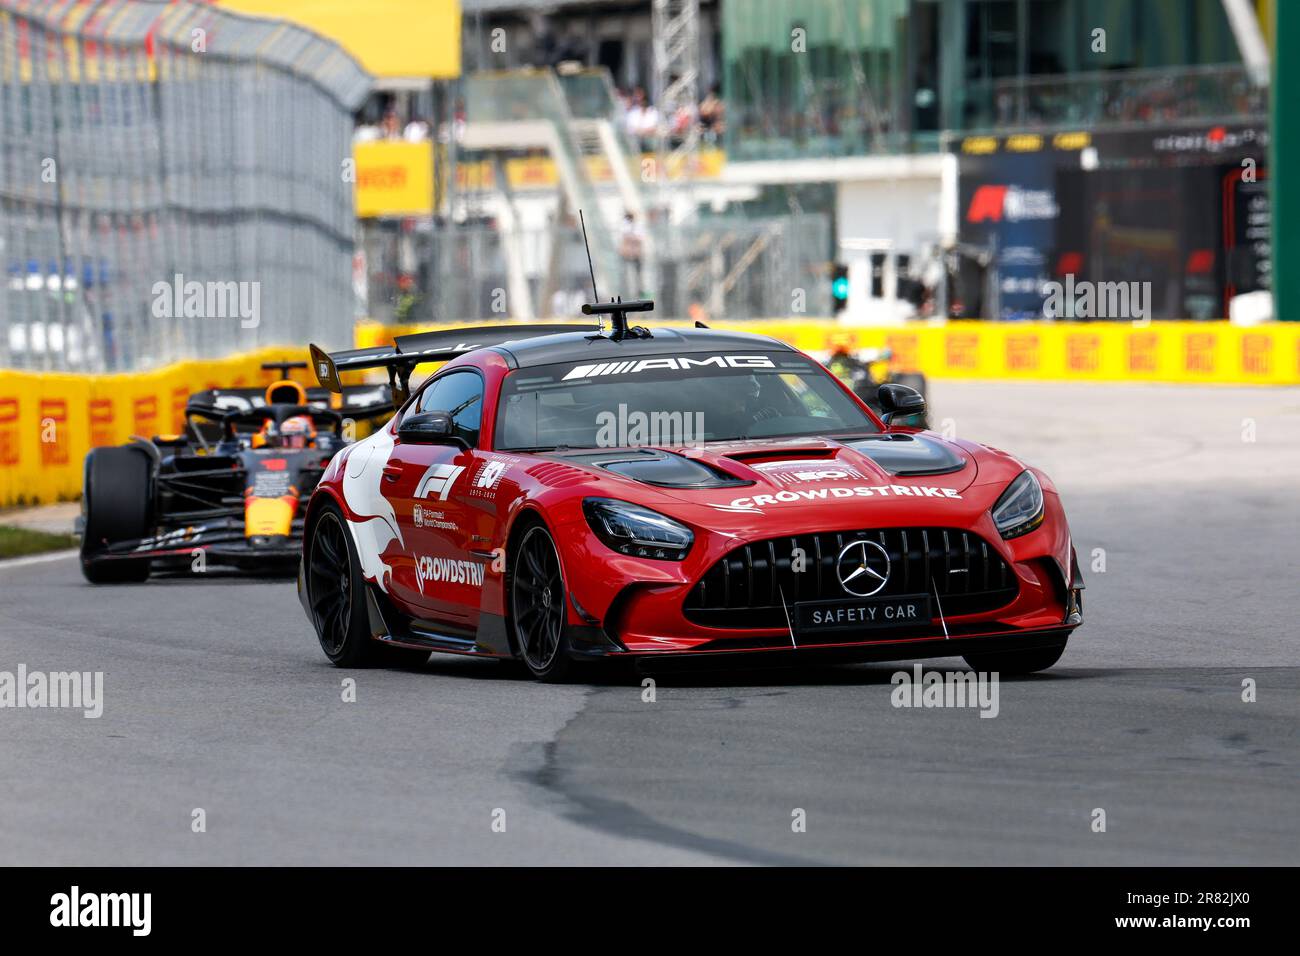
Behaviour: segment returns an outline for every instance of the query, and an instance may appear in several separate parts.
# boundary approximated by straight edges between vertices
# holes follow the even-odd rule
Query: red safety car
[[[649,301],[584,306],[584,314],[610,314],[614,326],[506,326],[400,336],[392,346],[328,354],[312,346],[312,362],[322,386],[338,391],[342,373],[386,367],[398,410],[384,429],[335,453],[310,500],[305,518],[298,593],[329,660],[344,666],[423,659],[431,651],[521,660],[538,679],[559,680],[581,659],[635,658],[639,661],[884,660],[960,655],[975,669],[1029,673],[1055,664],[1081,617],[1082,581],[1061,500],[1048,476],[1001,450],[888,422],[924,412],[922,396],[898,383],[880,386],[880,417],[815,360],[770,337],[706,329],[628,327],[627,313],[651,308]],[[426,362],[446,363],[412,392],[412,370]]]

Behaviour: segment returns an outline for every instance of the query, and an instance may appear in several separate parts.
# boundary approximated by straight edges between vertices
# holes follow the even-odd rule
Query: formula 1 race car
[[[85,578],[95,584],[145,580],[157,564],[198,568],[213,564],[246,568],[291,570],[299,557],[302,522],[298,506],[311,493],[334,452],[345,444],[345,422],[372,422],[392,415],[391,394],[386,386],[352,386],[339,396],[283,378],[264,388],[214,389],[191,395],[184,411],[185,431],[178,435],[133,438],[127,445],[92,449],[85,461],[81,520],[81,565]],[[264,364],[263,368],[286,376],[290,368],[305,368],[304,362]]]
[[[341,666],[420,660],[433,651],[520,660],[539,679],[556,680],[582,659],[687,660],[883,660],[962,655],[976,669],[1026,673],[1052,666],[1081,620],[1082,581],[1060,499],[1048,476],[1001,451],[891,423],[924,410],[922,396],[899,383],[880,386],[880,418],[823,367],[788,345],[764,336],[711,330],[628,328],[626,313],[651,309],[649,301],[584,305],[584,314],[610,314],[613,331],[591,326],[501,326],[399,336],[394,346],[329,354],[312,346],[313,366],[322,385],[336,391],[350,370],[385,367],[401,407],[386,427],[335,455],[307,506],[298,594],[328,659]],[[411,394],[410,372],[424,361],[446,363]]]

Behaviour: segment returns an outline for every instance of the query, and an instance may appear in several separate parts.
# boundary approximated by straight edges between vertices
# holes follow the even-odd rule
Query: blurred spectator
[[[632,101],[626,115],[626,129],[628,134],[641,142],[644,147],[646,141],[653,138],[657,133],[659,118],[658,110],[647,102],[645,90],[640,87],[636,87],[632,95]]]
[[[689,105],[683,104],[677,108],[672,117],[670,125],[670,135],[675,142],[679,142],[686,137],[692,127],[696,122],[696,115]]]
[[[631,297],[638,297],[642,291],[642,263],[644,254],[645,232],[642,226],[638,223],[634,214],[630,210],[625,212],[624,221],[619,244],[619,253],[625,264],[625,281],[629,289],[625,294]]]
[[[388,140],[393,141],[402,139],[402,126],[396,111],[391,108],[385,112],[380,127],[381,138]]]
[[[630,93],[627,89],[620,87],[615,87],[614,91],[616,112],[616,121],[622,128],[627,129],[627,115],[631,105],[631,98]]]
[[[725,130],[725,107],[719,95],[719,87],[714,85],[699,105],[699,120],[702,136],[708,143],[715,143],[721,139]]]
[[[441,124],[438,133],[439,142],[446,144],[453,140],[458,143],[463,140],[466,122],[466,108],[463,100],[458,99],[455,104],[453,118],[450,124],[445,122]]]

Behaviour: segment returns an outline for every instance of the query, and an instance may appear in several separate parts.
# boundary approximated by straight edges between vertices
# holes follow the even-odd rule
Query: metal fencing
[[[743,218],[728,216],[704,217],[685,226],[661,227],[660,247],[668,251],[661,258],[659,299],[666,314],[690,319],[701,315],[719,319],[750,319],[783,318],[800,315],[823,316],[831,314],[829,267],[833,246],[831,216],[823,214],[793,214],[767,217]]]
[[[655,229],[661,253],[658,284],[649,288],[639,263],[620,260],[613,287],[601,284],[601,296],[653,297],[656,318],[767,319],[831,314],[829,270],[832,246],[831,221],[826,214],[750,218],[714,217]],[[507,271],[503,232],[488,224],[445,225],[411,232],[395,222],[366,229],[363,246],[368,269],[369,317],[384,324],[416,324],[444,321],[489,322],[515,316],[504,278]],[[520,229],[514,234],[527,272],[527,286],[537,317],[580,319],[581,304],[592,300],[591,283],[581,232],[576,223],[566,222],[544,229]]]
[[[1107,73],[1005,78],[989,81],[970,81],[963,86],[960,119],[964,130],[987,130],[1009,127],[1034,129],[1118,127],[1233,119],[1268,115],[1268,88],[1254,84],[1245,65],[1221,65],[1113,71]]]
[[[370,77],[338,46],[294,25],[242,16],[201,3],[146,0],[0,0],[0,257],[6,282],[0,292],[0,367],[85,372],[144,369],[180,359],[217,357],[270,345],[313,341],[348,345],[355,317],[352,272],[354,229],[351,164],[352,115],[370,90]]]

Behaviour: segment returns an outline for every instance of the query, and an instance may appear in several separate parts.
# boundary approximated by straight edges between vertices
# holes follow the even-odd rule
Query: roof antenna
[[[583,211],[579,209],[580,224],[581,224],[584,242],[584,246],[588,260],[589,268],[593,289],[593,301],[599,304],[600,300],[597,288],[587,234],[585,227],[585,219],[583,215]],[[598,330],[602,324],[598,316]]]
[[[624,303],[620,297],[614,297],[609,304],[602,304],[599,299],[582,209],[578,209],[587,257],[592,280],[594,302],[583,305],[581,310],[584,315],[594,315],[598,317],[598,330],[603,331],[599,316],[609,314],[612,320],[611,340],[618,341],[626,337],[651,339],[652,335],[648,329],[641,327],[628,327],[627,312],[653,310],[655,303],[651,300],[634,300]]]

